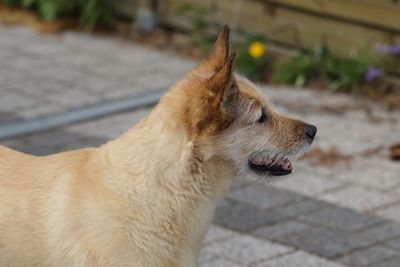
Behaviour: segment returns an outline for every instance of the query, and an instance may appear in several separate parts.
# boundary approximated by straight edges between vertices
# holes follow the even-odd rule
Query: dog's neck
[[[126,133],[117,139],[108,143],[100,148],[100,156],[98,160],[102,160],[110,168],[102,175],[106,184],[126,201],[128,212],[133,212],[134,216],[127,214],[127,218],[131,217],[138,221],[134,224],[126,221],[127,226],[146,222],[151,229],[156,233],[155,240],[170,240],[164,250],[156,253],[165,253],[165,257],[176,255],[171,261],[177,261],[182,262],[181,266],[192,266],[191,259],[196,259],[203,238],[212,219],[217,200],[225,195],[229,188],[232,177],[231,169],[220,159],[213,157],[206,160],[197,154],[196,143],[192,140],[188,139],[182,126],[174,123],[173,114],[166,113],[157,106],[149,116],[145,118]],[[131,231],[137,236],[143,234],[133,228]],[[144,232],[143,240],[149,238],[149,233]],[[137,214],[137,207],[141,207],[141,212]],[[156,246],[149,251],[158,251]]]
[[[146,117],[122,136],[102,147],[104,157],[109,163],[111,167],[111,173],[113,169],[118,170],[119,174],[111,174],[110,178],[117,184],[130,184],[134,186],[140,184],[154,184],[161,185],[161,188],[175,188],[181,190],[195,191],[200,195],[212,198],[218,198],[225,194],[233,177],[232,169],[221,159],[213,156],[204,158],[195,141],[188,138],[183,127],[172,117],[176,114],[169,114],[159,105]],[[124,185],[123,191],[127,189]]]

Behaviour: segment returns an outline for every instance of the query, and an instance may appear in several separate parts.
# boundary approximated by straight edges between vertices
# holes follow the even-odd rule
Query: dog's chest
[[[212,221],[216,205],[216,201],[212,200],[205,200],[198,204],[193,216],[189,222],[189,237],[186,244],[184,253],[183,253],[181,262],[181,266],[190,267],[198,266],[198,260],[203,240]]]

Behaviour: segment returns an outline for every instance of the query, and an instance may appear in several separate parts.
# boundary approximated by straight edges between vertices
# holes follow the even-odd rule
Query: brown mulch
[[[314,149],[306,153],[304,157],[302,158],[309,160],[314,164],[322,165],[327,166],[334,166],[338,164],[343,163],[347,164],[351,162],[352,158],[352,156],[346,155],[341,154],[335,147],[333,147],[327,150],[323,150],[319,148]]]
[[[40,32],[53,33],[59,32],[63,31],[67,29],[76,29],[77,27],[76,23],[72,18],[60,19],[55,21],[47,22],[41,21],[35,12],[29,10],[25,10],[18,8],[7,6],[0,3],[0,23],[12,25],[21,24],[29,26]]]
[[[390,158],[393,160],[400,161],[400,143],[393,145],[390,147]]]

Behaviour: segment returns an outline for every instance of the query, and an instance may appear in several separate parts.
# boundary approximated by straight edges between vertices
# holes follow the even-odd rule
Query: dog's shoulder
[[[7,164],[15,163],[20,161],[24,161],[28,162],[37,157],[17,151],[7,147],[3,146],[0,145],[0,166]]]

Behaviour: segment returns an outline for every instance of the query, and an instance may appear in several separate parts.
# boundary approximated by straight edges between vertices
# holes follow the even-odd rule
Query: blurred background
[[[0,144],[37,155],[44,155],[89,146],[97,146],[118,136],[147,114],[166,90],[205,55],[223,24],[230,25],[232,49],[238,52],[237,71],[256,82],[277,110],[317,125],[318,135],[310,151],[295,163],[292,178],[274,181],[257,181],[241,177],[235,181],[227,198],[218,206],[215,219],[204,243],[201,266],[317,266],[332,267],[355,266],[388,267],[400,265],[400,0],[207,0],[0,0]]]

